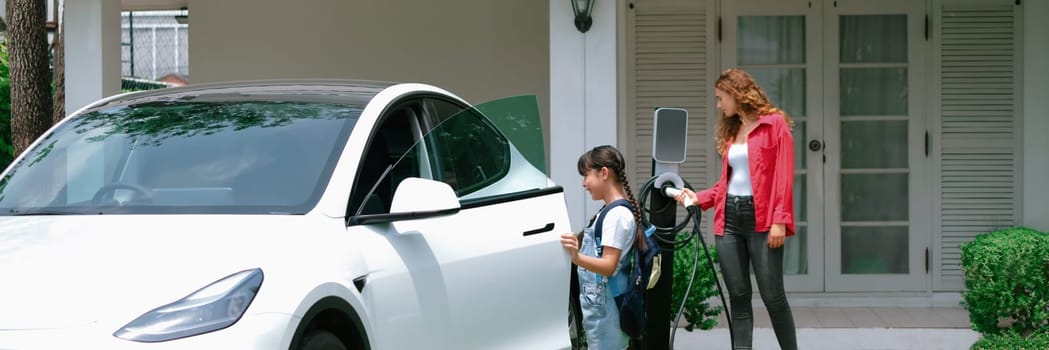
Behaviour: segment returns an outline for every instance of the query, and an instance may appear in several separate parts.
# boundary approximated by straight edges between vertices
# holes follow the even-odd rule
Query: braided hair
[[[605,167],[611,170],[617,180],[622,186],[626,196],[633,209],[633,215],[638,228],[642,227],[641,211],[640,207],[632,192],[625,170],[626,164],[623,156],[619,150],[612,146],[608,145],[604,145],[595,147],[581,155],[577,163],[577,169],[580,175],[585,175],[588,170]]]

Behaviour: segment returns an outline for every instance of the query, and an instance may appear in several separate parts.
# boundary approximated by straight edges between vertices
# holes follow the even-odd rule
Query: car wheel
[[[319,329],[309,331],[304,338],[298,350],[346,350],[347,348],[337,336],[327,330]]]

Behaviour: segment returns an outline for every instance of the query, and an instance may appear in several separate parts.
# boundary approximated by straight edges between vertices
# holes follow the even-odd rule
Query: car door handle
[[[526,231],[523,234],[523,236],[528,236],[541,233],[546,232],[552,231],[554,228],[554,223],[549,223],[544,226],[544,227],[532,230]]]

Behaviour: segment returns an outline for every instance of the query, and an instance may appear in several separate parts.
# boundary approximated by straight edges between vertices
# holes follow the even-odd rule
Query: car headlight
[[[175,302],[154,309],[140,316],[115,332],[114,336],[124,339],[142,342],[160,342],[197,335],[225,328],[237,322],[254,299],[263,281],[263,271],[257,268],[239,272],[212,283]]]

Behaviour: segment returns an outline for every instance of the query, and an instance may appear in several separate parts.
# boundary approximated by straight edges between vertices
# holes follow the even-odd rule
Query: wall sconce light
[[[184,24],[182,25],[188,24],[188,8],[186,7],[182,7],[179,14],[175,15],[174,18],[178,24]]]
[[[582,33],[588,32],[593,22],[591,15],[596,0],[568,0],[571,2],[573,10],[575,16],[574,21],[576,28]]]

